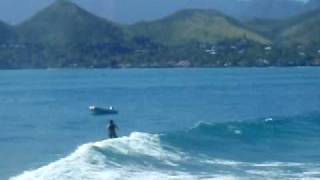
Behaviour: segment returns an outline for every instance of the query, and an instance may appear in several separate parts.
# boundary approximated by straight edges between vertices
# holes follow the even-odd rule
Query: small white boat
[[[118,114],[118,112],[115,108],[111,106],[107,107],[103,107],[89,106],[89,110],[95,115],[111,115]]]

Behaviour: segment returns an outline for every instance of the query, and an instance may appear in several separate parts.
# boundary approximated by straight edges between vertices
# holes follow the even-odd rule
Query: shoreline
[[[162,70],[176,69],[178,70],[183,69],[187,70],[188,69],[192,70],[193,69],[274,69],[286,69],[305,68],[316,68],[320,67],[320,65],[311,66],[309,65],[307,66],[230,66],[226,67],[220,66],[213,66],[215,67],[209,66],[205,66],[185,67],[129,67],[121,68],[123,67],[115,68],[109,67],[95,68],[85,67],[73,68],[69,67],[53,68],[14,68],[0,69],[0,71],[6,71],[25,70],[49,70],[47,71],[54,70],[105,70],[129,70],[133,69],[138,70],[159,70],[164,69]]]

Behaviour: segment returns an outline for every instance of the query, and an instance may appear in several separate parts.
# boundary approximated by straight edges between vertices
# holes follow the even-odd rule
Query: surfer
[[[107,128],[107,129],[109,133],[109,138],[112,139],[113,138],[117,138],[116,130],[119,129],[117,125],[115,124],[113,120],[110,120],[108,125]]]

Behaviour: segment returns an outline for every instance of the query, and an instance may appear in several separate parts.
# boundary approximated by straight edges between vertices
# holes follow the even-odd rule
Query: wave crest
[[[154,177],[162,177],[169,176],[168,174],[157,171],[157,167],[163,167],[176,166],[173,162],[182,159],[180,154],[170,150],[170,147],[162,147],[159,136],[145,133],[134,132],[129,136],[92,143],[85,144],[81,146],[73,153],[65,158],[59,160],[46,166],[40,168],[36,170],[27,171],[20,175],[15,177],[12,177],[11,180],[42,180],[87,179],[99,180],[104,179],[117,179],[121,178],[138,179],[144,177],[149,177],[151,180]],[[177,176],[183,176],[188,177],[187,174],[181,173]],[[127,172],[132,172],[128,174],[135,175],[129,177]],[[148,171],[145,171],[145,167],[148,167],[149,165]]]
[[[211,124],[205,123],[200,123],[189,130],[164,134],[153,134],[134,132],[129,136],[92,143],[85,144],[77,148],[75,152],[66,157],[41,168],[24,172],[20,175],[11,178],[11,180],[82,180],[149,179],[191,179],[259,179],[266,178],[271,179],[312,178],[320,176],[318,163],[320,147],[318,139],[320,135],[320,116],[316,116],[282,117],[264,118],[251,121],[218,123]],[[309,161],[305,159],[315,159]]]

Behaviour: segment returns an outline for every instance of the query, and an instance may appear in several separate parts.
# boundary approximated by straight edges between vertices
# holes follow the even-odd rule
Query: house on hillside
[[[232,50],[236,50],[237,48],[238,47],[233,45],[230,47]]]
[[[205,52],[212,55],[216,55],[217,53],[215,46],[212,46],[211,49],[206,49]]]
[[[272,49],[272,47],[271,46],[267,46],[263,49],[266,51],[271,51]]]
[[[269,66],[270,64],[269,60],[261,58],[257,60],[257,65],[260,66]]]
[[[190,67],[191,66],[191,62],[187,60],[180,60],[177,64],[176,62],[176,67]]]

